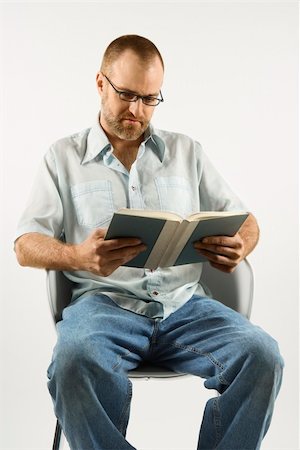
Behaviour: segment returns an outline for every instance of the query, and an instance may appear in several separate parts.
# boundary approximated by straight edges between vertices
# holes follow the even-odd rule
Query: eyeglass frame
[[[146,106],[154,107],[158,106],[161,102],[164,102],[164,99],[161,90],[159,92],[161,98],[153,97],[155,96],[145,95],[140,95],[133,92],[128,91],[124,91],[118,90],[115,86],[105,74],[102,74],[107,80],[112,87],[119,96],[122,101],[131,102],[137,102],[140,98]],[[144,102],[146,101],[143,100],[150,97],[154,99],[158,102],[156,105],[152,105]],[[135,97],[131,100],[126,100],[120,96],[123,94],[129,94]]]

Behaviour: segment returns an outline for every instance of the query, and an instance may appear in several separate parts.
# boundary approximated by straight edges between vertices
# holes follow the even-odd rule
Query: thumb
[[[107,228],[97,228],[99,229],[95,229],[91,234],[91,237],[96,238],[94,239],[104,238],[106,234],[107,230]]]

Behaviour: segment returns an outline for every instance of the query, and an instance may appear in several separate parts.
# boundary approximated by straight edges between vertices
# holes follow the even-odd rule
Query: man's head
[[[126,35],[118,38],[109,45],[104,54],[100,70],[97,74],[97,88],[102,100],[101,113],[101,125],[110,137],[133,141],[141,138],[150,121],[154,111],[155,98],[161,99],[161,86],[163,81],[164,65],[161,55],[155,45],[146,38],[134,35]],[[132,98],[129,94],[136,94],[143,97],[131,102],[124,100]],[[119,92],[126,92],[125,96]]]

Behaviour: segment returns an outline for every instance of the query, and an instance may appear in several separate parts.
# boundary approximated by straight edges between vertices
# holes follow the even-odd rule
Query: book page
[[[123,208],[119,210],[118,209],[117,214],[118,214],[134,216],[150,218],[153,218],[169,220],[180,222],[183,220],[180,216],[174,213],[166,211],[145,210],[141,209],[135,209]]]
[[[226,217],[244,215],[246,211],[203,211],[201,212],[192,214],[186,219],[190,222],[202,220],[213,219],[211,218]]]
[[[162,259],[168,248],[169,243],[171,238],[176,232],[178,225],[175,221],[166,221],[164,226],[160,233],[154,246],[153,247],[151,252],[145,264],[145,267],[151,269],[155,269],[159,266]]]
[[[160,265],[162,267],[166,267],[173,266],[184,245],[185,245],[191,234],[193,229],[198,225],[196,224],[192,224],[188,221],[184,220],[178,227],[176,231],[171,238],[167,249],[161,260]],[[188,230],[188,232],[185,231]]]

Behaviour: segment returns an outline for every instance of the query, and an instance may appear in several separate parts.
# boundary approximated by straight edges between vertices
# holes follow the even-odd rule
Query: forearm
[[[244,246],[244,254],[243,256],[244,258],[250,254],[257,244],[259,239],[259,228],[257,222],[255,218],[251,213],[248,217],[240,229],[238,234],[239,234],[242,239]]]
[[[22,236],[16,241],[15,248],[18,260],[20,265],[38,268],[59,270],[80,271],[87,271],[102,276],[108,276],[121,265],[130,260],[146,249],[139,239],[131,238],[114,239],[105,241],[106,229],[96,229],[90,234],[86,240],[78,244],[66,244],[54,238],[37,233],[29,233]]]
[[[29,233],[20,237],[16,242],[15,249],[18,261],[20,265],[25,266],[45,269],[66,270],[78,270],[78,260],[77,256],[76,245],[67,244],[62,242],[55,238],[38,233]]]

